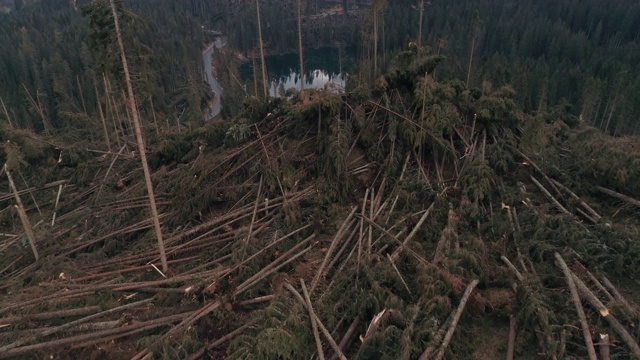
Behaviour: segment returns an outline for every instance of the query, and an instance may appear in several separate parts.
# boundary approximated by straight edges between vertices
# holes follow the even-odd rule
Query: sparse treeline
[[[77,9],[68,0],[51,0],[26,5],[8,14],[0,14],[0,52],[7,55],[0,58],[0,95],[7,110],[0,114],[0,120],[6,123],[8,116],[13,126],[43,131],[59,128],[75,128],[74,136],[81,138],[103,138],[103,128],[100,122],[100,109],[107,119],[108,131],[130,136],[129,120],[123,104],[124,84],[117,62],[103,57],[106,52],[99,49],[109,39],[89,36],[99,30],[89,25],[93,18],[95,26],[110,26],[104,14],[92,13],[88,1],[78,2]],[[182,122],[201,121],[203,109],[211,95],[202,81],[202,59],[200,52],[207,39],[190,3],[159,2],[144,0],[126,1],[124,13],[125,24],[131,31],[125,31],[126,48],[131,49],[130,64],[134,87],[139,90],[139,107],[146,124],[154,121],[175,126],[178,118]],[[96,23],[96,17],[103,17],[105,24]]]

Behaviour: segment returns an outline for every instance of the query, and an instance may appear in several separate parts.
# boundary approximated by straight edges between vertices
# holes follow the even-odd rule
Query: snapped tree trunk
[[[154,226],[158,243],[158,247],[164,273],[168,272],[168,266],[164,246],[163,238],[156,205],[154,193],[147,161],[145,147],[138,115],[133,89],[131,83],[124,46],[122,39],[118,17],[115,4],[115,0],[110,0],[111,8],[114,19],[116,34],[121,56],[122,63],[127,87],[129,108],[132,114],[136,137],[145,179]]]

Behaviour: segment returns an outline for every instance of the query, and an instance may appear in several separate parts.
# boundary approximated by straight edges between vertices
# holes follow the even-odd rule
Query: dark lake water
[[[354,64],[354,51],[350,49],[325,48],[317,49],[304,49],[305,82],[304,88],[323,88],[327,86],[333,86],[339,90],[345,89],[348,71]],[[267,75],[270,82],[270,96],[279,96],[283,90],[293,88],[300,89],[300,76],[299,57],[298,53],[293,53],[266,57]],[[253,83],[253,63],[249,61],[241,66],[240,72],[243,80],[247,83]],[[257,60],[257,75],[261,78],[261,71],[258,58]]]

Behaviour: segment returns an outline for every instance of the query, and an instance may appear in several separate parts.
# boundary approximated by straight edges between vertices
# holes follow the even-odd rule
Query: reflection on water
[[[347,73],[339,73],[329,72],[322,69],[316,69],[310,72],[305,71],[304,86],[305,89],[313,89],[326,88],[338,91],[343,91],[346,86]],[[272,81],[269,93],[272,97],[282,96],[286,90],[294,88],[300,90],[300,76],[297,71],[293,71],[286,76],[282,76],[277,79],[277,81]]]
[[[354,63],[354,53],[353,49],[321,48],[319,49],[306,49],[304,54],[305,68],[305,89],[331,88],[338,92],[344,90],[348,76],[347,72]],[[271,96],[282,96],[289,89],[300,89],[300,79],[299,56],[295,53],[267,57],[266,61],[269,83],[269,92]],[[247,62],[240,68],[241,75],[245,83],[253,83],[253,69],[252,62]],[[257,76],[261,78],[260,72],[258,68]]]

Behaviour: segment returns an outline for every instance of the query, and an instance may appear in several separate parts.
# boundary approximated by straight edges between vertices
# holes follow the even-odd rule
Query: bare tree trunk
[[[45,114],[41,103],[40,102],[38,94],[38,90],[36,88],[36,95],[37,103],[34,99],[26,87],[24,83],[23,82],[23,87],[28,97],[28,99],[33,108],[35,109],[41,118],[43,125],[45,133],[49,135],[51,131],[50,130],[50,125],[47,119]]]
[[[471,28],[472,34],[472,38],[470,56],[468,66],[468,70],[466,84],[466,88],[468,89],[469,87],[471,72],[474,54],[475,50],[476,42],[478,36],[479,30],[479,21],[477,13],[473,18],[472,29]]]
[[[318,353],[319,360],[325,360],[325,358],[323,350],[322,343],[320,339],[319,333],[316,321],[316,317],[312,305],[304,280],[301,278],[300,280],[303,293],[307,305],[307,309],[309,313],[310,319]],[[300,1],[297,2],[300,4]]]
[[[5,162],[4,166],[4,170],[7,175],[8,181],[15,198],[17,210],[27,236],[36,261],[40,260],[39,259],[39,255],[35,243],[35,236],[32,230],[30,222],[18,193],[17,189],[9,171],[7,164]]]
[[[458,322],[460,318],[468,300],[472,292],[479,282],[479,280],[473,280],[467,287],[458,307],[455,311],[450,328],[449,329],[446,334],[442,344],[435,358],[436,360],[440,360],[444,358],[445,351],[449,344],[452,338]]]
[[[107,116],[109,116],[109,113],[113,121],[114,131],[116,137],[116,141],[119,148],[121,145],[120,138],[118,132],[118,126],[116,122],[116,117],[114,114],[114,108],[111,103],[109,87],[107,81],[106,76],[103,72],[103,82],[105,90],[105,97],[107,108]]]
[[[375,82],[376,75],[377,77],[378,64],[378,11],[377,7],[375,8],[374,9],[374,58],[373,75],[373,79]]]
[[[266,67],[263,41],[261,27],[260,5],[259,2],[261,0],[256,0],[257,17],[258,23],[259,43],[261,55],[261,63],[263,83],[263,89],[265,98],[268,97],[268,90],[267,86],[268,86],[266,71]]]
[[[607,133],[613,114],[615,110],[616,102],[617,98],[618,97],[614,98],[613,103],[611,107],[607,121],[605,127],[603,131],[605,133]]]
[[[574,281],[573,280],[572,274],[564,260],[557,251],[554,255],[559,266],[562,270],[565,276],[567,284],[570,290],[571,296],[575,306],[581,325],[586,348],[587,348],[588,354],[590,360],[597,360],[597,359],[589,327],[579,295]]]
[[[254,84],[254,94],[257,99],[258,95],[258,83],[257,68],[257,64],[255,58],[255,53],[256,52],[252,51],[253,70]]]
[[[164,246],[163,238],[160,224],[149,170],[147,162],[144,141],[142,135],[136,104],[130,78],[125,51],[120,30],[119,22],[114,0],[110,0],[111,8],[114,18],[115,28],[123,66],[129,99],[128,99],[133,118],[137,142],[140,154],[152,215],[163,269],[165,273],[168,271],[168,266]]]
[[[154,106],[154,105],[151,94],[149,97],[150,105],[152,112],[152,113],[155,129],[158,136],[160,134],[159,127],[157,120],[155,111]]]
[[[596,186],[596,189],[608,195],[627,202],[638,207],[640,207],[640,201],[637,200],[628,196],[600,186]]]
[[[417,40],[417,44],[418,48],[421,48],[422,36],[423,19],[424,5],[424,0],[421,0],[420,3],[420,7],[419,12],[420,10],[419,17],[419,28]]]
[[[610,345],[609,339],[609,335],[605,333],[605,334],[600,333],[600,337],[599,348],[600,355],[602,360],[610,360],[610,350],[609,343]]]
[[[100,97],[98,91],[96,83],[94,81],[94,88],[96,95],[97,106],[98,108],[99,114],[103,127],[103,128],[105,139],[108,149],[109,152],[112,152],[112,150],[109,137],[105,119],[103,111],[101,105]]]
[[[604,305],[582,281],[580,278],[573,274],[574,281],[583,298],[587,300],[600,314],[619,335],[626,344],[634,357],[640,359],[640,347],[636,341],[624,327],[609,311]]]
[[[82,85],[80,81],[79,75],[77,75],[76,78],[78,87],[78,91],[81,99],[81,103],[85,114],[88,114],[84,98],[83,93]]]
[[[127,129],[128,129],[130,133],[131,129],[131,128],[135,128],[133,124],[132,115],[132,111],[128,103],[129,102],[128,95],[124,93],[126,92],[123,90],[121,90],[121,97],[124,104],[126,104],[125,109],[125,114],[127,118],[128,125]],[[137,103],[136,105],[136,113],[137,111]]]
[[[516,329],[516,317],[512,316],[511,315],[510,322],[508,338],[507,352],[506,356],[506,360],[513,360],[514,358],[515,347]]]
[[[1,103],[5,114],[10,128],[13,128],[13,123],[12,125],[11,119],[5,105],[3,100],[1,96],[0,97],[0,103]]]
[[[466,87],[468,90],[470,80],[472,65],[473,59],[475,46],[475,42],[476,40],[474,35],[472,39],[472,40],[470,56],[468,66],[468,70],[466,82]]]
[[[116,123],[116,133],[119,128],[120,135],[117,134],[118,146],[120,146],[120,140],[119,136],[125,137],[126,135],[125,130],[123,126],[123,121],[120,115],[117,104],[115,98],[112,94],[113,91],[111,85],[110,81],[105,75],[104,80],[107,87],[108,101],[110,101],[113,113],[114,111],[117,116],[113,119]]]
[[[304,62],[303,51],[302,40],[301,5],[301,0],[298,0],[298,10],[297,8],[298,14],[298,37],[299,45],[300,67],[300,82],[301,80],[300,89],[300,94],[303,99],[304,92],[304,83],[305,79],[304,68]]]

